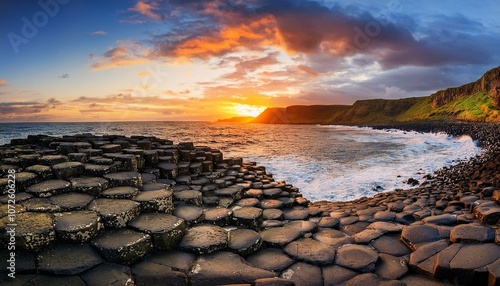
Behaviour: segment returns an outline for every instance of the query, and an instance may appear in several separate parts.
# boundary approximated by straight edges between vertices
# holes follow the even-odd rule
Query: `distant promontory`
[[[286,124],[343,124],[348,125],[371,124],[380,124],[421,121],[462,121],[485,122],[500,122],[500,66],[485,73],[479,80],[461,86],[438,91],[430,96],[398,99],[394,100],[380,99],[358,100],[352,105],[317,105],[303,106],[299,105],[282,108],[268,108],[253,120],[252,123]]]

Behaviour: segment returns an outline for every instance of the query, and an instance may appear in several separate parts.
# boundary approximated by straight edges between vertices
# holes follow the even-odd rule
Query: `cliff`
[[[302,106],[292,106],[284,108],[268,108],[251,122],[256,123],[315,124],[343,124],[347,125],[368,124],[378,124],[419,121],[442,120],[493,122],[500,122],[500,66],[487,72],[475,82],[456,87],[438,91],[430,96],[391,100],[381,99],[359,100],[352,105],[324,105]]]

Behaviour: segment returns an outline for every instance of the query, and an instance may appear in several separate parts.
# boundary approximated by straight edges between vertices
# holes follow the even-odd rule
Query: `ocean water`
[[[112,123],[28,123],[0,124],[0,145],[8,143],[12,138],[25,138],[30,134],[42,134],[58,136],[81,133],[130,135],[151,135],[172,140],[176,142],[191,141],[198,145],[208,146],[220,149],[226,157],[243,157],[245,161],[254,161],[266,167],[274,176],[275,180],[283,180],[299,188],[303,195],[312,201],[325,200],[344,201],[377,194],[377,185],[388,191],[398,188],[410,188],[402,182],[410,177],[419,180],[425,175],[433,172],[445,166],[449,166],[477,155],[482,152],[469,136],[453,138],[443,134],[434,134],[342,126],[242,124],[202,122],[114,122]]]

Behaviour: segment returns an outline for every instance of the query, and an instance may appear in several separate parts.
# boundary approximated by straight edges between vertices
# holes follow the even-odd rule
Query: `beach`
[[[61,136],[31,135],[25,138],[11,140],[11,144],[1,147],[2,233],[5,237],[2,246],[2,261],[13,260],[13,268],[2,267],[2,285],[46,285],[50,284],[101,285],[253,285],[500,285],[500,233],[498,229],[500,190],[497,174],[500,162],[499,127],[493,124],[471,124],[422,123],[393,126],[375,126],[422,132],[445,132],[453,136],[470,135],[485,151],[481,155],[428,175],[409,189],[377,193],[376,195],[343,202],[326,200],[311,202],[305,198],[297,187],[275,179],[265,167],[238,157],[226,158],[221,150],[188,142],[175,142],[153,136],[93,135],[89,133]]]

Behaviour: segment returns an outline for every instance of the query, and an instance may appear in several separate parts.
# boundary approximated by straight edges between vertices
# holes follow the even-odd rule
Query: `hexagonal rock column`
[[[96,199],[92,201],[88,207],[89,210],[96,211],[103,219],[104,224],[106,228],[116,228],[125,227],[128,222],[139,215],[141,208],[139,203],[130,200],[112,199]]]
[[[138,286],[161,285],[169,285],[188,286],[188,282],[187,275],[183,272],[175,270],[171,267],[162,264],[149,261],[142,261],[135,264],[132,268],[132,272],[135,278],[135,283],[134,285]]]
[[[240,255],[245,256],[250,254],[256,251],[260,248],[262,244],[262,240],[259,233],[249,229],[236,229],[229,232],[229,239],[228,248],[232,251]]]
[[[137,188],[141,188],[142,186],[142,178],[139,172],[115,172],[115,173],[111,173],[104,175],[104,178],[109,180],[109,187],[128,186],[136,187]]]
[[[26,193],[27,192],[39,197],[46,197],[71,191],[71,183],[67,181],[61,180],[47,180],[31,186],[26,189]]]
[[[298,238],[301,234],[300,229],[288,227],[277,227],[273,228],[267,229],[261,232],[261,236],[265,244],[274,247],[282,247],[288,244]]]
[[[232,216],[232,211],[226,208],[212,208],[210,209],[205,209],[204,214],[204,222],[207,223],[214,224],[220,226],[225,226],[229,224],[231,220]]]
[[[453,243],[460,243],[458,242],[467,243],[478,243],[493,242],[495,235],[495,231],[487,225],[483,225],[478,223],[471,223],[469,224],[463,224],[456,226],[451,230],[450,235],[450,241]]]
[[[106,231],[90,242],[103,256],[107,261],[119,263],[128,265],[140,259],[152,250],[151,235],[125,228],[115,229]]]
[[[55,215],[55,227],[57,236],[61,239],[67,241],[77,243],[84,243],[95,237],[103,227],[100,217],[94,211],[78,211],[74,212],[59,213]]]
[[[152,191],[145,191],[141,192],[132,199],[141,204],[142,209],[145,210],[156,212],[172,213],[173,207],[173,195],[172,191],[166,190],[156,190]]]
[[[52,168],[55,174],[58,179],[68,179],[68,178],[76,176],[81,175],[85,172],[85,168],[83,164],[79,162],[63,162],[65,163],[60,163],[52,166]]]
[[[67,211],[82,210],[86,208],[86,206],[95,198],[92,196],[87,194],[70,192],[72,193],[67,193],[53,196],[49,197],[50,202],[55,205],[59,207],[61,211]]]
[[[97,195],[105,189],[107,189],[109,185],[108,181],[106,179],[98,177],[79,177],[77,178],[71,178],[70,181],[73,187],[73,190],[77,192],[88,193],[88,194]]]
[[[16,219],[17,227],[15,228],[16,244],[20,246],[20,248],[30,251],[37,251],[46,247],[52,243],[56,238],[56,233],[53,226],[52,216],[45,213],[24,212],[16,215]],[[9,227],[5,227],[6,231],[9,231]]]
[[[166,162],[168,163],[161,163],[157,164],[157,168],[159,168],[160,169],[161,177],[167,179],[175,179],[178,175],[179,174],[178,167],[175,163],[170,163]]]
[[[175,199],[178,201],[184,202],[188,204],[192,204],[197,206],[201,206],[202,204],[202,193],[198,191],[192,190],[183,190],[185,191],[175,192],[174,195]]]
[[[154,213],[144,213],[128,223],[129,227],[148,234],[152,237],[154,249],[170,250],[176,247],[180,242],[185,232],[185,227],[184,220],[168,214]]]
[[[375,264],[379,258],[379,254],[371,248],[365,246],[350,244],[352,245],[346,245],[338,249],[337,254],[335,258],[335,264],[361,272],[373,272],[375,269]]]
[[[230,252],[218,252],[200,257],[197,261],[193,271],[189,275],[190,285],[196,286],[199,285],[216,285],[239,284],[251,284],[256,280],[262,278],[271,278],[276,276],[273,272],[268,271],[251,266],[245,262],[245,260],[238,255]]]
[[[333,264],[335,257],[336,252],[334,248],[328,245],[309,238],[307,238],[292,242],[285,247],[284,251],[293,258],[297,260],[320,266],[323,266]]]
[[[132,279],[132,274],[130,268],[127,266],[111,263],[104,263],[79,275],[83,281],[88,285],[116,285],[114,286],[123,285],[127,285],[126,282]]]
[[[233,185],[233,186],[225,188],[219,189],[214,192],[215,194],[216,195],[220,197],[229,197],[233,199],[234,200],[238,200],[242,198],[243,198],[244,190],[243,192],[243,187],[239,185]]]
[[[40,179],[36,174],[29,172],[19,172],[15,174],[15,180],[16,192],[20,192],[25,190],[28,187],[40,181]]]
[[[139,193],[139,191],[137,188],[128,186],[120,186],[122,187],[118,187],[110,188],[105,190],[100,193],[100,197],[112,199],[131,199]]]
[[[57,275],[77,275],[91,268],[104,262],[101,256],[88,244],[83,245],[71,244],[58,244],[49,247],[41,251],[37,256],[37,263],[39,272]]]
[[[234,220],[236,225],[245,227],[254,228],[254,229],[259,228],[262,223],[263,219],[262,213],[263,213],[262,209],[254,207],[245,207],[241,208],[236,208],[233,211],[233,222]]]
[[[228,244],[228,234],[225,230],[220,227],[212,225],[200,225],[188,229],[185,235],[180,244],[181,249],[197,254],[207,254],[218,250],[222,250],[227,248]]]

